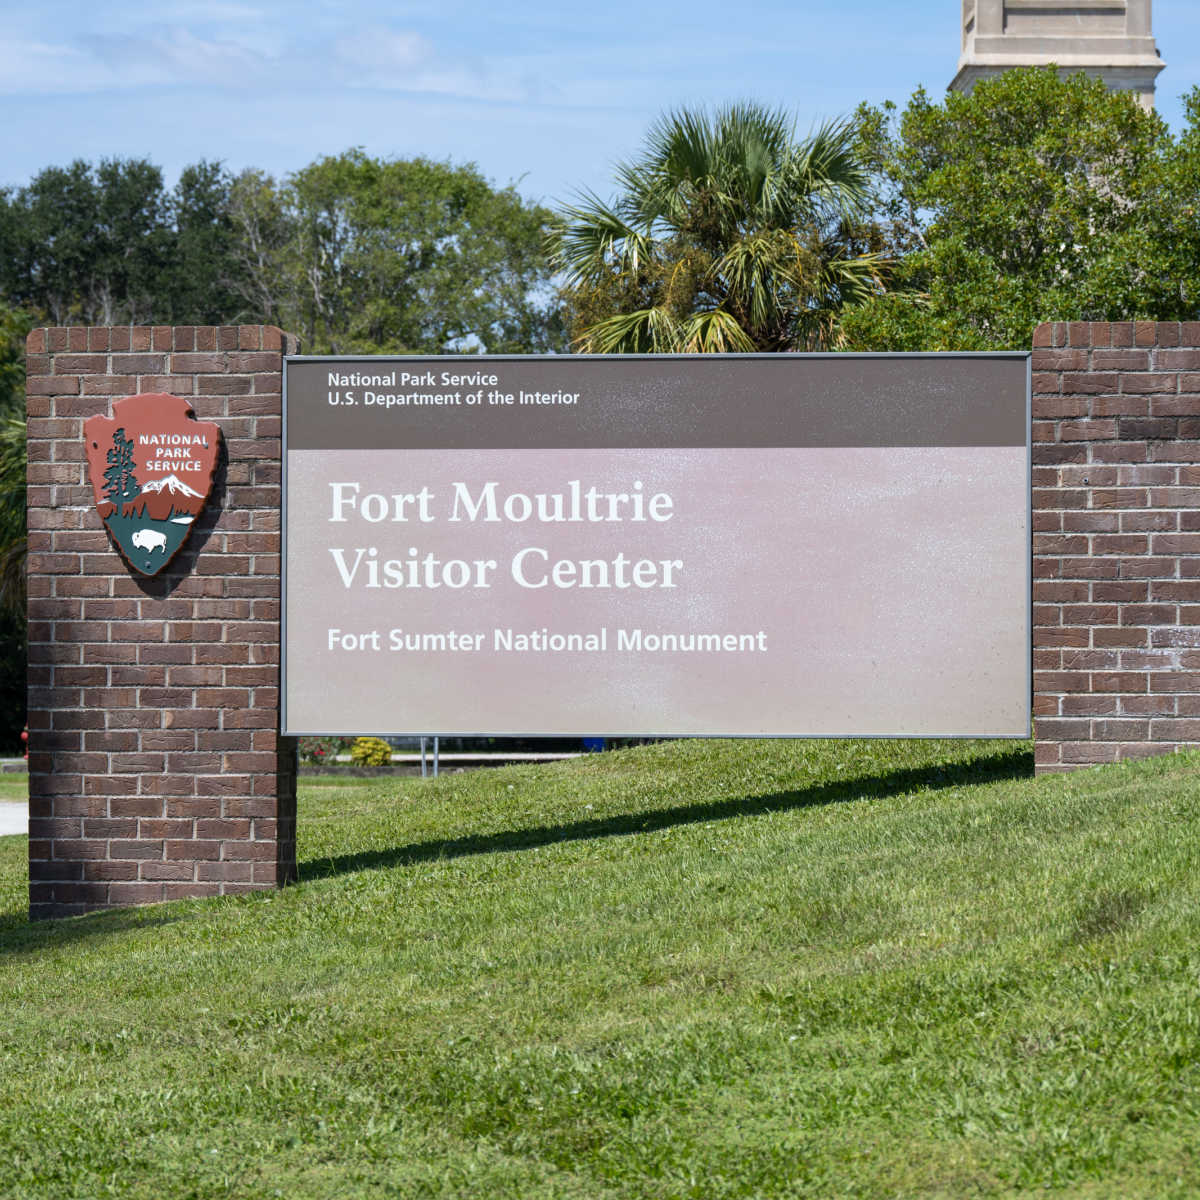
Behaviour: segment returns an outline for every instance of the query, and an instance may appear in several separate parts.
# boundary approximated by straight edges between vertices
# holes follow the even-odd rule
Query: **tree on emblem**
[[[124,427],[117,429],[113,435],[113,448],[107,452],[106,460],[110,464],[104,475],[105,482],[104,491],[106,498],[119,509],[123,503],[135,499],[140,493],[141,489],[134,473],[134,441],[125,437]]]

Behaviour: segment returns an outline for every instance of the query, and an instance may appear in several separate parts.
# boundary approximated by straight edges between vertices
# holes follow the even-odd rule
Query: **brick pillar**
[[[1036,330],[1033,353],[1034,697],[1039,773],[1162,753],[1200,743],[1200,440],[1200,323],[1049,323]]]
[[[36,329],[27,339],[29,672],[30,911],[33,918],[67,916],[94,909],[276,887],[295,876],[295,743],[279,736],[281,417],[282,354],[294,348],[275,327],[132,327]],[[98,516],[84,461],[83,421],[122,397],[149,391],[185,397],[199,418],[220,424],[224,446],[206,508],[174,561],[158,575],[144,578],[125,565]]]

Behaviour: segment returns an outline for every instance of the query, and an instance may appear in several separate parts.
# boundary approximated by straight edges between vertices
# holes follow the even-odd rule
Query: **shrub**
[[[338,754],[345,753],[351,745],[351,739],[334,737],[301,737],[299,741],[298,751],[301,763],[316,765],[326,765],[334,763]]]
[[[390,764],[392,751],[388,743],[378,737],[360,737],[355,739],[350,751],[351,758],[354,764],[360,766],[382,766]]]

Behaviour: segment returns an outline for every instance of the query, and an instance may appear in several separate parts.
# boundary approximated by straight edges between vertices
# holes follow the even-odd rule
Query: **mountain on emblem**
[[[142,492],[160,492],[166,489],[172,494],[180,494],[191,497],[203,498],[203,494],[193,489],[173,474],[163,479],[144,484],[142,488]]]
[[[187,400],[163,394],[142,394],[115,402],[112,417],[94,416],[85,421],[84,431],[89,473],[99,515],[124,557],[135,570],[146,575],[158,574],[181,548],[209,495],[218,454],[221,429],[216,424],[197,421]]]

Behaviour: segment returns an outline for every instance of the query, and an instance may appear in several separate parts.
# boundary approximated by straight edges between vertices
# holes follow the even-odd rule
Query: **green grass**
[[[1033,780],[1029,746],[991,743],[680,742],[560,764],[417,780],[305,780],[301,803],[302,883],[279,893],[172,905],[33,926],[24,920],[24,838],[0,838],[0,1197],[294,1197],[951,1197],[1044,1192],[1083,1197],[1197,1197],[1200,1189],[1200,754]]]
[[[0,773],[0,802],[24,802],[27,798],[27,776],[23,773]]]

